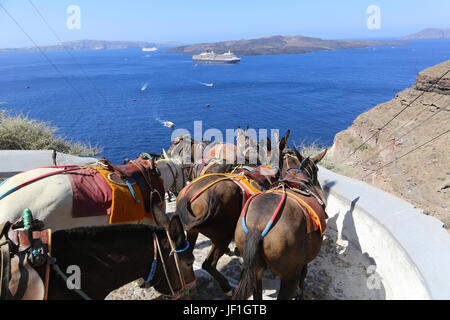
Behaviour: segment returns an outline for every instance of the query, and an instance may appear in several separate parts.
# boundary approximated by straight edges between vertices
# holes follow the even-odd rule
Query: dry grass
[[[0,110],[0,150],[55,150],[64,153],[79,156],[95,156],[103,150],[97,146],[85,145],[79,142],[75,142],[66,138],[57,135],[58,128],[51,126],[49,122],[43,122],[31,119],[22,114],[13,116],[6,110]]]
[[[338,162],[327,153],[325,157],[320,161],[319,165],[320,165],[330,170],[343,175],[349,176],[352,169],[351,167]],[[325,149],[329,148],[329,146],[320,145],[313,141],[312,143],[308,144],[303,141],[298,144],[294,142],[294,145],[297,149],[303,156],[308,157],[306,156],[312,157],[320,153]]]

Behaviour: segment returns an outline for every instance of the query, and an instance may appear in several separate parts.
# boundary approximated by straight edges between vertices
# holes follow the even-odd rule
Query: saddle
[[[23,227],[23,220],[20,220],[14,224],[7,222],[0,226],[0,300],[45,300],[47,296],[50,271],[51,237],[51,229],[40,230],[44,227],[41,221],[33,220],[30,230],[19,229]]]
[[[271,178],[275,179],[276,172],[270,168],[263,165],[255,168],[245,166],[241,168],[237,168],[235,172],[243,174],[252,180],[252,184],[257,188],[263,187],[266,189],[270,187],[271,183]]]
[[[145,211],[150,214],[153,202],[157,204],[162,204],[164,201],[164,196],[165,192],[162,180],[160,179],[160,175],[152,158],[141,154],[137,159],[124,165],[114,166],[106,158],[102,158],[98,161],[111,172],[107,175],[108,181],[121,186],[137,185],[142,193]]]

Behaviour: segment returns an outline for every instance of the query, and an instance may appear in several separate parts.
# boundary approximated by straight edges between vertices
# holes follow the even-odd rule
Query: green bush
[[[64,153],[79,156],[94,156],[100,153],[103,149],[96,146],[86,145],[79,142],[75,142],[64,137],[56,135],[58,128],[50,125],[50,123],[29,119],[28,116],[21,114],[13,116],[6,110],[0,110],[0,150],[53,150]]]

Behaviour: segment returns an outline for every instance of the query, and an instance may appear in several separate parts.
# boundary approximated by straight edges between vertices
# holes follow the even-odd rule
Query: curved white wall
[[[88,157],[79,157],[52,151],[54,150],[0,150],[0,177],[3,178],[9,177],[23,171],[39,167],[48,166],[58,165],[88,165],[93,164],[98,161],[96,158]]]
[[[340,175],[320,167],[319,172],[319,180],[327,196],[327,212],[329,216],[329,227],[337,229],[339,236],[351,242],[372,259],[376,265],[376,271],[380,276],[385,292],[386,299],[450,299],[450,235],[443,227],[443,223],[433,217],[425,215],[422,211],[405,201],[363,182]]]

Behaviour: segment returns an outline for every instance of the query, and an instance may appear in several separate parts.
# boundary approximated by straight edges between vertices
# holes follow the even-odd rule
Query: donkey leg
[[[289,278],[282,280],[281,279],[280,290],[277,299],[280,300],[289,300],[293,298],[295,294],[296,289],[299,283],[299,277],[297,276],[295,277]]]
[[[192,230],[186,231],[187,239],[187,240],[189,243],[190,248],[191,252],[193,252],[199,233],[198,231],[194,230],[190,229]]]
[[[300,276],[299,284],[298,289],[299,287],[299,292],[297,292],[296,299],[297,300],[304,300],[304,290],[305,280],[307,273],[307,265],[306,263],[302,269]]]
[[[205,270],[218,281],[221,288],[225,294],[225,295],[230,296],[232,295],[232,288],[229,283],[227,279],[216,269],[217,263],[220,258],[225,252],[227,247],[224,248],[218,247],[212,242],[211,248],[205,261],[203,262],[202,267]]]

